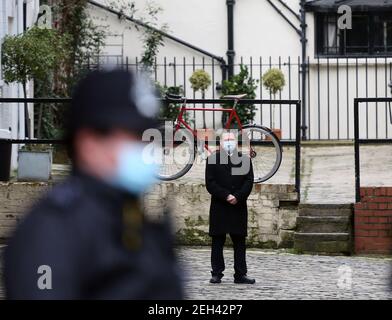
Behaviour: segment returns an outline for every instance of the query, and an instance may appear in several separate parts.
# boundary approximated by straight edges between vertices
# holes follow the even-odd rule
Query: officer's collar
[[[128,200],[137,199],[137,196],[114,186],[103,180],[99,178],[85,172],[73,166],[72,172],[72,176],[76,177],[82,180],[82,182],[86,185],[87,191],[95,193],[101,196],[105,196],[115,201],[119,201],[124,202],[122,201]]]

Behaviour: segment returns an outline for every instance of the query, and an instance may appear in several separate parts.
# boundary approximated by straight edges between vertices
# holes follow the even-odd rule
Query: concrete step
[[[298,216],[297,219],[297,231],[303,233],[346,233],[350,232],[351,228],[351,221],[350,217],[346,216]]]
[[[344,255],[348,255],[351,253],[352,249],[349,233],[306,233],[296,232],[294,235],[294,249],[302,253],[321,254]]]
[[[299,216],[331,216],[350,217],[352,216],[353,208],[352,204],[299,204]]]

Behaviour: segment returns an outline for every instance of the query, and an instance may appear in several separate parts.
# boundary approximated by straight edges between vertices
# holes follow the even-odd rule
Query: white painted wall
[[[358,93],[358,97],[373,96],[389,96],[389,90],[385,90],[386,78],[389,82],[390,72],[389,67],[385,78],[385,60],[379,58],[376,77],[375,59],[368,59],[370,64],[366,72],[363,59],[358,61],[358,90],[356,78],[356,60],[348,60],[348,87],[346,60],[340,60],[339,71],[335,61],[330,61],[329,87],[326,60],[320,60],[321,66],[317,67],[315,55],[315,28],[313,14],[307,13],[308,54],[310,61],[309,93],[307,111],[310,137],[323,139],[353,137],[353,99]],[[257,78],[269,68],[269,56],[273,67],[279,67],[279,57],[281,57],[281,67],[291,88],[287,85],[280,97],[284,99],[300,99],[300,82],[298,76],[298,58],[301,54],[301,44],[295,31],[265,0],[236,0],[234,16],[235,26],[235,62],[239,65],[242,56],[245,64],[252,64],[252,77]],[[159,21],[169,24],[169,33],[226,59],[227,41],[227,17],[226,0],[209,1],[205,0],[155,0],[164,9]],[[203,68],[203,55],[177,44],[167,39],[158,56],[158,69],[153,78],[168,85],[176,85],[186,83],[186,94],[189,98],[194,97],[188,81],[193,69]],[[135,64],[135,57],[140,57],[142,50],[139,32],[128,22],[119,22],[118,18],[99,9],[91,8],[91,14],[99,24],[107,25],[107,30],[124,36],[124,56],[128,57],[131,64]],[[392,127],[386,116],[386,104],[378,106],[378,133],[375,124],[376,113],[370,111],[376,107],[368,105],[369,124],[364,123],[366,110],[361,110],[361,134],[370,138],[379,138],[392,137]],[[295,112],[286,107],[275,106],[275,117],[279,119],[282,113],[283,138],[293,138],[295,133]],[[214,82],[221,81],[221,73],[217,63],[213,66],[210,58],[204,57],[204,67],[213,77]],[[265,106],[262,111],[258,108],[255,121],[271,127],[271,115],[269,106]],[[207,113],[207,125],[220,124],[220,114]],[[299,29],[299,23],[293,15],[273,0],[276,5],[283,11]],[[284,0],[292,9],[299,13],[299,0]],[[258,88],[258,97],[269,98],[269,93],[263,88]],[[135,0],[136,6],[140,12],[146,4],[145,0]],[[206,95],[213,98],[219,97],[219,92],[211,88]],[[196,126],[202,126],[202,115],[196,115]],[[165,69],[162,65],[166,56],[166,63],[173,63]],[[106,54],[114,54],[113,48],[108,47]],[[337,95],[337,86],[340,86],[340,96]],[[370,85],[366,90],[366,76]],[[174,60],[177,64],[174,73]],[[336,80],[339,72],[339,84]],[[184,57],[187,65],[183,66]],[[291,68],[286,64],[291,61]],[[103,3],[111,1],[98,0]],[[198,92],[195,97],[201,97]],[[392,62],[389,58],[387,64]]]

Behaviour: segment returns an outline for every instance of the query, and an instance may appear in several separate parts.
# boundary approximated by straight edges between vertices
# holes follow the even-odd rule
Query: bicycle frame
[[[180,112],[176,120],[176,124],[175,126],[174,133],[181,128],[181,124],[186,128],[191,131],[197,142],[199,140],[197,134],[197,130],[190,127],[190,126],[185,120],[183,116],[186,111],[207,111],[218,112],[218,111],[230,113],[229,118],[226,124],[225,129],[230,129],[231,124],[233,120],[237,121],[239,128],[241,132],[243,127],[240,119],[236,111],[236,107],[239,101],[235,101],[233,107],[228,109],[224,108],[188,108],[186,105],[186,99],[181,107]],[[204,143],[204,147],[211,153],[207,143]]]

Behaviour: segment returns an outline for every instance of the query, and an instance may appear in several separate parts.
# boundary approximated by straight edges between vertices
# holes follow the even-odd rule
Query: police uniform
[[[124,191],[80,171],[76,168],[67,180],[54,188],[30,210],[11,238],[5,251],[4,269],[6,294],[9,299],[181,299],[183,295],[180,273],[173,250],[172,235],[169,227],[168,216],[164,215],[163,222],[150,222],[144,215],[139,202],[139,197]],[[69,125],[71,133],[83,126],[107,125],[127,128],[131,130],[145,128],[155,124],[131,103],[136,101],[134,92],[130,92],[129,87],[136,87],[132,75],[124,71],[95,72],[82,82],[76,91],[71,108],[70,119],[74,123]],[[106,122],[102,115],[93,115],[91,107],[106,113]],[[132,116],[128,123],[119,115],[129,116],[130,109]]]

